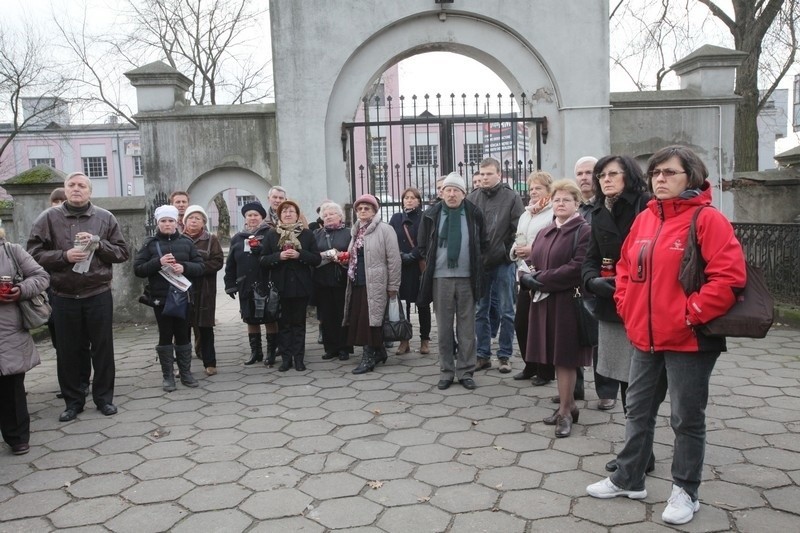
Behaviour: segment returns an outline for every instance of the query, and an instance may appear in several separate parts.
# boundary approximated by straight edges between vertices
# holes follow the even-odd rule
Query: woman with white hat
[[[162,386],[164,391],[170,392],[176,389],[173,363],[177,360],[181,383],[188,387],[197,387],[198,383],[191,373],[191,348],[188,317],[168,316],[165,312],[165,304],[172,285],[160,272],[164,269],[178,275],[182,275],[193,282],[203,274],[203,261],[192,241],[177,230],[179,212],[174,206],[164,205],[157,208],[154,215],[157,222],[157,230],[155,236],[147,238],[134,259],[134,272],[136,276],[148,279],[149,293],[158,327],[159,340],[156,349],[162,369],[163,381]]]
[[[195,281],[194,298],[190,322],[195,334],[195,352],[202,358],[206,374],[210,376],[216,374],[216,355],[214,343],[214,333],[217,284],[217,272],[222,268],[224,261],[224,255],[219,241],[216,235],[209,233],[206,228],[208,216],[202,207],[198,205],[191,205],[185,210],[183,219],[184,225],[184,234],[191,239],[204,263],[203,276]]]

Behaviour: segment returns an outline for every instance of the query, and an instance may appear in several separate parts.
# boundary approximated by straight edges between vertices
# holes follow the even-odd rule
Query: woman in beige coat
[[[364,194],[357,199],[353,206],[357,219],[351,231],[352,236],[349,248],[348,273],[348,282],[345,299],[344,325],[349,326],[347,345],[364,346],[362,360],[352,373],[360,374],[372,371],[377,363],[387,361],[382,331],[385,312],[389,298],[396,297],[401,281],[401,258],[396,233],[390,225],[382,221],[378,213],[379,207],[377,199],[372,195]]]
[[[30,419],[27,407],[26,393],[24,385],[25,373],[40,363],[40,357],[30,333],[22,326],[22,317],[18,302],[28,300],[41,293],[49,285],[49,275],[23,248],[16,244],[6,244],[4,231],[0,228],[0,276],[7,277],[0,288],[0,338],[3,342],[0,346],[0,428],[3,439],[11,448],[12,454],[19,455],[29,453]],[[22,280],[18,282],[12,281],[17,273],[17,263]]]

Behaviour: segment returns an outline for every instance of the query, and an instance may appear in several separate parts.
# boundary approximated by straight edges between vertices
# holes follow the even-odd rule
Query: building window
[[[384,137],[372,137],[370,140],[370,157],[374,187],[374,191],[378,194],[385,193],[388,188],[388,182],[387,139]]]
[[[258,200],[255,196],[251,195],[245,195],[243,196],[237,196],[237,206],[240,208],[244,206],[245,204],[253,202],[258,202]]]
[[[415,166],[438,166],[438,145],[410,145],[411,152],[410,153],[411,164]]]
[[[473,144],[464,144],[464,158],[463,162],[466,164],[476,164],[480,163],[483,159],[483,143],[475,143]]]
[[[40,165],[47,165],[55,169],[55,158],[33,158],[29,160],[30,168]]]
[[[83,173],[90,178],[106,178],[108,175],[106,157],[82,157],[83,169]]]
[[[133,164],[134,176],[143,176],[142,161],[142,160],[141,156],[133,156]]]

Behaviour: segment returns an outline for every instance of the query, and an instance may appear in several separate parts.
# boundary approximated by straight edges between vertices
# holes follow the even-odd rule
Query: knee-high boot
[[[176,390],[176,386],[174,372],[174,345],[171,344],[167,345],[159,345],[155,347],[157,352],[162,372],[163,381],[162,382],[162,387],[165,392],[171,392]]]
[[[176,359],[180,375],[180,380],[182,384],[188,387],[198,387],[199,383],[194,377],[191,372],[191,364],[192,360],[191,356],[192,352],[192,348],[191,344],[181,345],[175,346]]]
[[[249,333],[248,337],[251,350],[250,358],[243,365],[251,365],[255,363],[263,360],[262,344],[261,339],[261,332],[257,333]]]
[[[294,351],[293,359],[295,371],[305,371],[306,367],[304,364],[305,340],[305,325],[298,325],[293,326],[292,339],[292,344]]]
[[[268,367],[273,367],[275,363],[276,359],[277,343],[277,333],[266,334],[267,348],[267,357],[264,364]]]

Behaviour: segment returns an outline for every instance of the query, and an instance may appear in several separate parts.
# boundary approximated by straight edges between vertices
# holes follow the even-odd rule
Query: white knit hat
[[[183,220],[185,221],[190,215],[194,213],[198,213],[204,218],[204,222],[208,223],[208,215],[200,205],[192,205],[187,207],[184,213]]]
[[[157,223],[164,218],[171,218],[177,221],[179,216],[178,208],[170,205],[162,205],[155,210],[154,217]]]
[[[447,176],[442,184],[442,189],[443,189],[449,186],[458,188],[465,194],[467,193],[465,181],[461,175],[456,172],[451,172]]]

